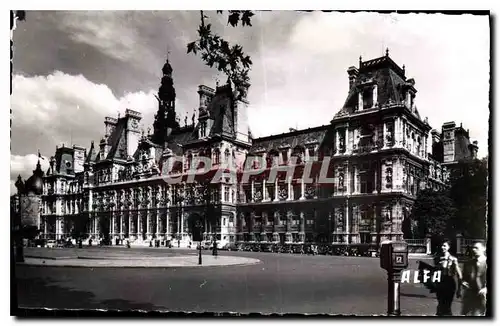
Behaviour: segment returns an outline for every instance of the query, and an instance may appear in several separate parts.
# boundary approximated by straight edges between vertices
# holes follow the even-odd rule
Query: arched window
[[[226,148],[224,158],[224,163],[228,164],[230,160],[230,150]]]
[[[304,156],[304,148],[300,146],[296,146],[293,150],[292,155],[295,159],[295,164],[302,164],[304,160],[303,158]]]

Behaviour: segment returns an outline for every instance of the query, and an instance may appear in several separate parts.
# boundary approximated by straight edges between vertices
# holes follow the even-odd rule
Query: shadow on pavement
[[[68,288],[62,287],[52,284],[54,280],[47,278],[43,279],[39,278],[31,279],[17,279],[17,292],[19,308],[36,308],[77,309],[82,309],[84,306],[86,310],[99,309],[128,311],[129,310],[135,310],[152,311],[165,310],[165,308],[156,306],[149,303],[139,303],[121,299],[99,300],[90,292],[75,290]]]

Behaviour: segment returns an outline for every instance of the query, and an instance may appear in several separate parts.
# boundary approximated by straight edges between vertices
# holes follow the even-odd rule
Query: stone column
[[[276,176],[275,183],[275,197],[274,201],[279,201],[279,186],[278,179]]]
[[[129,207],[127,208],[128,212],[128,230],[129,238],[133,237],[132,236],[133,227],[132,226],[133,222],[132,221],[132,215],[130,211]]]
[[[155,232],[156,238],[158,238],[161,230],[160,225],[161,224],[160,213],[159,209],[157,209],[155,210],[156,214],[156,228]]]
[[[359,173],[359,169],[358,165],[353,165],[353,171],[354,177],[353,179],[354,183],[353,190],[354,194],[358,194],[360,191],[360,186]]]
[[[395,117],[394,119],[394,123],[393,142],[393,147],[398,147],[400,143],[400,117]]]
[[[350,154],[349,147],[349,138],[348,136],[349,126],[346,126],[345,131],[345,142],[344,140],[345,146],[345,153],[343,154]]]
[[[266,184],[266,180],[264,179],[262,183],[262,189],[263,189],[262,191],[263,201],[268,201],[267,194]]]
[[[358,109],[359,111],[363,110],[363,95],[362,91],[359,91],[358,96]]]
[[[301,178],[301,195],[300,200],[304,200],[305,198],[305,183],[303,178]]]
[[[300,241],[303,242],[305,241],[305,215],[303,211],[301,211],[300,214],[300,231],[299,233]]]
[[[386,149],[388,147],[387,144],[387,123],[385,120],[383,123],[383,138],[382,136],[383,142],[383,149]]]
[[[346,161],[345,166],[345,180],[344,180],[346,191],[347,194],[351,194],[351,184],[350,179],[351,181],[351,176],[349,168],[349,163],[350,162]]]
[[[44,218],[44,236],[45,240],[47,238],[48,228],[48,219],[46,215]]]
[[[166,208],[165,213],[165,224],[166,222],[165,231],[165,239],[169,239],[170,235],[171,237],[170,220],[170,213],[168,209],[169,208]]]
[[[339,130],[337,129],[335,129],[335,133],[336,135],[335,139],[336,145],[335,155],[339,155],[340,154],[339,149],[340,143],[340,139]],[[307,149],[306,152],[308,152]]]
[[[346,243],[349,244],[350,242],[350,224],[349,217],[350,219],[349,212],[349,203],[348,199],[346,199],[345,216],[344,221],[345,219],[346,233]]]
[[[142,238],[142,219],[142,212],[143,211],[139,210],[137,212],[137,227],[136,232],[137,238],[138,240],[140,236]],[[138,207],[139,208],[140,204]],[[145,239],[140,239],[143,240]]]
[[[184,233],[184,210],[182,206],[181,209],[181,213],[180,217],[181,221],[181,234],[183,237]]]
[[[378,87],[379,86],[375,85],[373,87],[373,107],[375,107],[378,101]]]
[[[121,210],[119,213],[119,223],[120,223],[119,225],[120,239],[123,239],[124,234],[123,233],[123,225],[124,221],[123,220],[123,213]]]
[[[254,202],[254,198],[255,188],[254,181],[252,178],[251,183],[251,202]]]
[[[378,180],[378,170],[382,168],[381,167],[378,163],[374,171],[374,188],[372,192],[374,194],[378,193],[377,192]],[[394,175],[394,167],[393,169],[393,177]],[[381,186],[382,189],[383,181],[380,186]],[[394,181],[394,178],[393,179]]]
[[[292,177],[289,177],[287,181],[287,193],[288,197],[287,200],[291,200],[293,199],[292,194],[292,187],[291,185]]]
[[[146,212],[146,235],[147,239],[150,239],[151,237],[151,227],[150,223],[151,217],[151,213],[148,209]]]
[[[115,219],[116,219],[114,211],[111,211],[110,213],[111,217],[110,222],[110,239],[112,239],[114,238],[115,228]]]
[[[95,219],[95,233],[98,238],[99,236],[100,231],[99,224],[99,218],[96,214]]]

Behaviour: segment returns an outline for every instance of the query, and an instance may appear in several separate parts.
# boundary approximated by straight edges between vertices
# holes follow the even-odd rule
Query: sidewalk
[[[180,267],[196,267],[219,266],[245,265],[258,264],[260,260],[251,258],[228,256],[219,256],[215,257],[211,255],[202,255],[202,265],[198,265],[198,255],[167,257],[134,257],[118,255],[108,255],[99,257],[92,256],[64,257],[50,258],[52,257],[42,258],[36,258],[26,257],[24,263],[17,263],[23,265],[65,267],[77,267],[96,268],[100,267],[129,268],[157,268]]]

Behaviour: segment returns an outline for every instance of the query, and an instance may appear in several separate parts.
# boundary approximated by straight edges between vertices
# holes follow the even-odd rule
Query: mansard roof
[[[182,155],[182,146],[194,139],[195,139],[194,131],[195,129],[193,125],[188,125],[172,132],[172,133],[169,137],[165,147],[171,150],[174,154],[178,155]]]
[[[126,128],[127,122],[127,118],[125,117],[119,119],[114,129],[107,139],[107,145],[110,145],[111,147],[107,156],[106,159],[126,159],[126,157],[118,150],[121,138],[125,137],[124,132]]]
[[[324,125],[317,127],[300,130],[296,130],[278,135],[273,135],[254,139],[251,147],[249,153],[255,154],[288,148],[289,147],[293,149],[298,146],[305,147],[309,145],[317,144],[321,145],[327,135],[330,125]]]
[[[364,85],[373,83],[377,85],[377,101],[381,107],[394,104],[404,104],[406,89],[413,88],[414,83],[413,79],[406,79],[404,68],[400,68],[388,55],[364,62],[360,61],[360,65],[359,72],[354,82],[349,90],[347,98],[342,109],[335,114],[334,119],[350,115],[356,112],[358,104],[358,93],[363,90]],[[419,111],[415,109],[413,113],[420,119]]]
[[[233,138],[236,136],[234,125],[234,109],[233,107],[234,103],[231,86],[230,84],[219,87],[217,87],[216,92],[208,107],[208,112],[210,112],[210,117],[214,119],[214,123],[210,131],[209,135],[212,136],[218,135]]]

